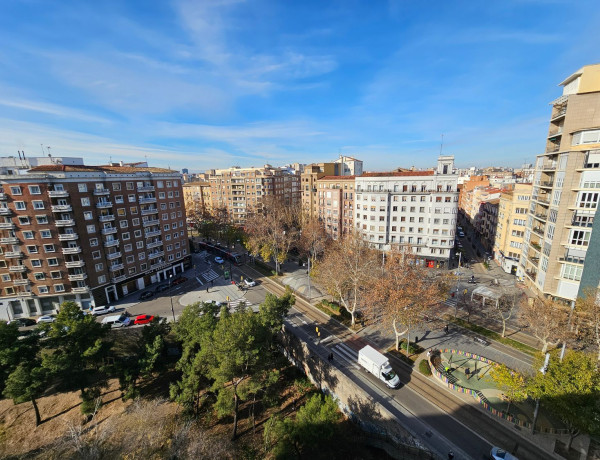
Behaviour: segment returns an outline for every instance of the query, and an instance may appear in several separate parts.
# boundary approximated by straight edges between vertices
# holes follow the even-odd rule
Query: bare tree
[[[299,241],[299,246],[302,252],[307,255],[308,261],[314,265],[314,263],[318,256],[324,252],[330,240],[330,239],[324,228],[323,224],[316,218],[307,218],[302,223],[301,233]]]
[[[592,342],[597,349],[597,358],[600,362],[600,292],[596,289],[586,289],[584,292],[584,296],[577,299],[576,310],[578,321],[582,333],[587,342]]]
[[[260,255],[265,260],[272,259],[276,265],[276,273],[280,274],[280,264],[284,262],[292,246],[297,242],[299,234],[298,218],[300,214],[298,205],[285,203],[281,198],[272,195],[263,197],[261,208],[247,219],[245,226],[247,237],[246,246],[254,256]]]
[[[491,314],[500,320],[502,325],[502,330],[501,337],[505,337],[507,323],[510,319],[514,313],[517,305],[517,294],[506,294],[501,296],[497,303],[492,306]]]
[[[361,296],[375,273],[378,263],[377,253],[363,238],[362,234],[357,231],[353,231],[332,243],[322,260],[315,265],[314,274],[318,282],[328,294],[339,300],[340,304],[351,316],[351,324],[354,325],[356,312],[361,300]]]
[[[520,321],[529,328],[528,329],[542,344],[542,353],[546,353],[549,346],[556,346],[565,339],[566,328],[568,319],[568,314],[563,305],[549,298],[541,297],[526,298],[521,304],[520,309]]]
[[[410,332],[424,321],[424,317],[434,305],[442,301],[447,297],[450,288],[451,274],[441,274],[425,267],[413,252],[411,247],[406,246],[392,250],[388,253],[387,260],[383,274],[374,279],[370,285],[366,296],[367,313],[371,318],[380,317],[383,324],[389,325],[393,329],[396,339],[396,349],[399,350],[400,337],[407,334],[407,352],[410,339]]]

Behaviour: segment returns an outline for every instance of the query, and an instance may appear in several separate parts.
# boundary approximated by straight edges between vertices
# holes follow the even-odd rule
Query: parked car
[[[464,238],[465,236],[464,232],[460,231],[458,234],[460,238]]]
[[[159,293],[165,291],[169,289],[169,285],[167,284],[162,284],[158,286],[157,286],[155,290],[155,293]]]
[[[38,318],[36,322],[39,324],[40,323],[51,323],[56,321],[56,317],[53,315],[43,315]]]
[[[219,256],[215,257],[214,261],[218,264],[222,264],[224,263],[224,259],[221,257],[217,257]]]
[[[30,318],[15,318],[15,319],[7,321],[7,324],[16,323],[17,323],[19,327],[24,327],[34,325],[36,324],[36,321]]]
[[[212,304],[217,306],[221,306],[222,304],[222,302],[214,300],[206,300],[208,301],[204,301],[204,303]]]
[[[490,455],[493,460],[518,460],[518,458],[504,450],[498,447],[494,446],[490,451]]]
[[[104,317],[101,324],[109,324],[113,328],[126,327],[130,325],[131,321],[129,317],[124,314],[116,315]]]
[[[139,300],[143,301],[153,297],[154,295],[155,294],[151,291],[146,291],[140,295]]]
[[[256,286],[256,281],[249,277],[244,279],[244,284],[248,287],[252,287]]]
[[[134,324],[137,325],[147,324],[151,322],[154,318],[154,316],[152,315],[148,315],[142,314],[135,317]]]
[[[187,281],[187,278],[183,276],[179,277],[172,281],[172,284],[173,286],[178,285]]]
[[[101,306],[94,306],[91,310],[91,314],[94,316],[102,315],[105,314],[110,313],[115,311],[115,307],[110,305],[108,306],[105,305]]]

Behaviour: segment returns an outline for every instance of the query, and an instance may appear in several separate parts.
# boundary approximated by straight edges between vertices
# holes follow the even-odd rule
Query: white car
[[[256,286],[256,281],[251,278],[247,277],[249,278],[245,278],[244,281],[245,286],[249,287],[253,287]]]
[[[518,458],[502,449],[498,447],[492,447],[490,454],[491,458],[494,460],[518,460]]]
[[[93,316],[104,315],[102,314],[110,313],[115,311],[115,307],[110,305],[108,306],[94,306],[90,311]]]
[[[221,257],[215,257],[214,261],[218,264],[222,264],[224,263],[224,259]]]
[[[52,315],[43,315],[38,318],[36,322],[39,324],[40,323],[51,323],[56,321],[56,317],[55,317]]]

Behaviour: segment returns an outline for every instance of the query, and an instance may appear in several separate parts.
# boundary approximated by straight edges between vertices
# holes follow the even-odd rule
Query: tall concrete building
[[[301,193],[302,211],[304,217],[310,219],[318,216],[317,185],[316,184],[317,180],[326,176],[340,176],[340,165],[336,163],[318,163],[306,165],[301,175]]]
[[[528,224],[518,273],[530,287],[538,293],[573,301],[585,286],[598,287],[600,272],[598,258],[588,256],[598,249],[590,246],[595,242],[600,243],[598,224],[594,219],[597,212],[600,193],[600,64],[583,67],[560,83],[563,88],[563,94],[551,103],[552,109],[545,153],[537,156]]]
[[[530,203],[532,188],[532,184],[515,184],[514,189],[502,192],[500,197],[496,235],[493,252],[494,252],[494,258],[500,265],[505,272],[509,273],[516,274],[522,251],[527,221],[527,215]]]
[[[280,198],[288,204],[299,203],[301,199],[300,180],[300,174],[291,169],[273,167],[268,164],[261,168],[246,168],[234,167],[226,169],[212,170],[209,177],[211,192],[211,207],[216,208],[226,208],[233,223],[240,224],[244,223],[248,215],[255,211],[261,204],[262,197],[272,195]]]
[[[355,178],[355,225],[377,249],[388,250],[395,245],[410,245],[428,267],[447,267],[453,254],[458,204],[458,175],[454,171],[454,156],[440,156],[436,170],[377,173],[367,173]]]
[[[210,182],[206,181],[197,181],[193,182],[188,182],[183,184],[183,195],[186,212],[190,217],[200,215],[204,212],[209,211],[211,207]]]
[[[326,176],[317,180],[318,212],[318,217],[327,232],[334,240],[351,231],[353,227],[355,176]]]
[[[85,166],[82,161],[69,161],[68,164],[43,164],[28,170],[7,168],[0,177],[0,316],[12,318],[54,312],[64,300],[73,300],[84,308],[109,303],[123,296],[183,271],[185,261],[189,256],[189,251],[182,192],[181,173],[167,169],[125,166],[118,164],[106,166]]]

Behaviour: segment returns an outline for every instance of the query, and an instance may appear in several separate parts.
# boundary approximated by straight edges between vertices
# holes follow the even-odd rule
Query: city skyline
[[[147,161],[151,166],[200,171],[210,168],[329,161],[344,153],[365,160],[365,170],[391,170],[397,166],[424,168],[433,166],[444,134],[444,154],[455,155],[457,167],[496,165],[519,167],[544,151],[550,102],[557,95],[556,83],[584,65],[600,61],[595,38],[600,11],[592,2],[516,1],[480,8],[467,2],[422,7],[397,1],[374,6],[365,2],[289,5],[272,2],[203,2],[177,1],[161,4],[107,2],[98,7],[68,1],[57,4],[31,1],[4,3],[0,8],[0,61],[4,70],[0,75],[0,155],[16,155],[19,149],[31,157],[45,155],[85,157],[86,162],[112,161]]]

